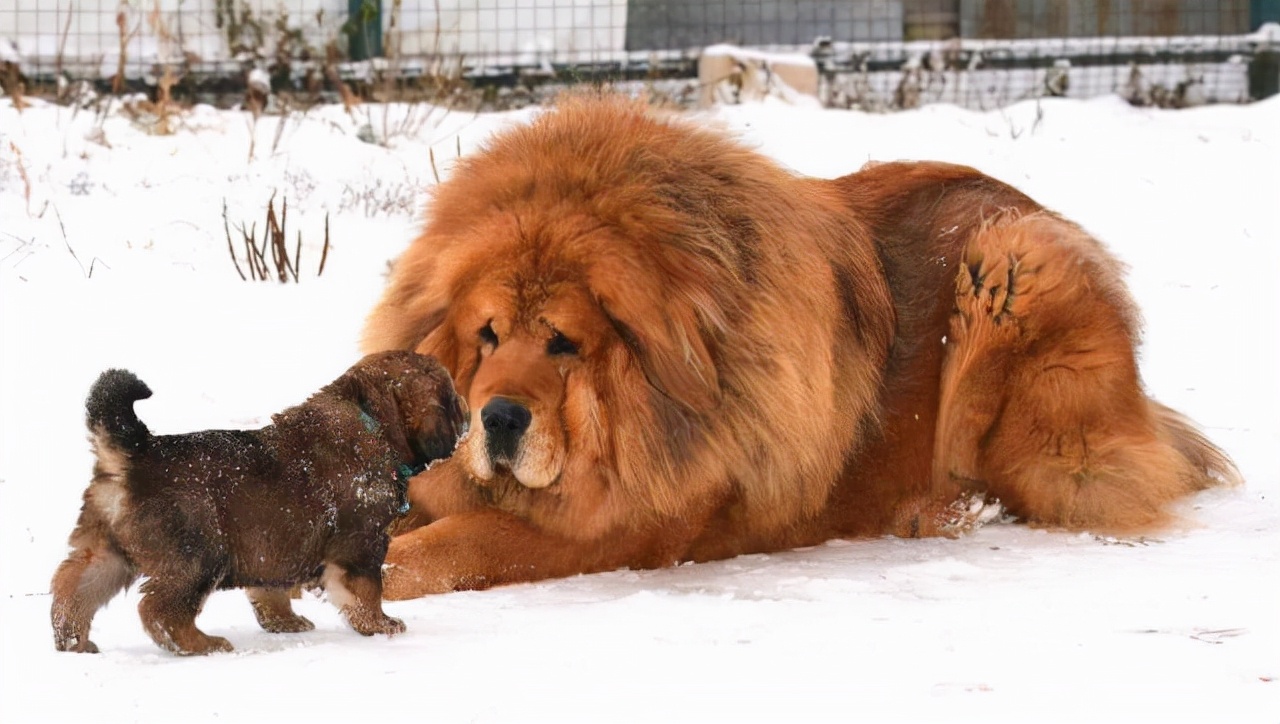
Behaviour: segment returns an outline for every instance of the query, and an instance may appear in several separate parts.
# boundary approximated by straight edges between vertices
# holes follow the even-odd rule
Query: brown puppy
[[[136,415],[132,403],[152,395],[144,383],[126,370],[109,370],[100,376],[87,399],[87,421],[97,460],[78,522],[69,540],[73,549],[52,580],[52,622],[58,651],[97,652],[88,635],[94,612],[140,576],[146,576],[139,610],[146,631],[161,647],[183,655],[233,650],[227,639],[205,635],[193,623],[207,596],[215,589],[245,587],[260,625],[272,633],[306,631],[314,625],[292,611],[288,591],[296,584],[318,580],[355,630],[364,635],[402,633],[405,624],[383,613],[381,569],[387,546],[386,527],[406,509],[405,480],[432,461],[449,455],[465,425],[465,413],[446,372],[435,360],[406,351],[370,354],[306,402],[273,416],[273,424],[253,431],[219,430],[154,437]]]
[[[996,499],[1031,524],[1133,532],[1165,521],[1170,500],[1237,477],[1230,460],[1181,417],[1147,397],[1137,370],[1138,321],[1117,262],[1086,232],[1009,186],[967,167],[935,163],[886,163],[834,180],[802,178],[717,133],[619,99],[577,98],[495,138],[437,189],[425,229],[396,266],[385,296],[368,320],[367,349],[407,348],[439,356],[471,406],[475,431],[450,460],[410,482],[413,513],[388,552],[384,594],[392,598],[624,567],[652,567],[809,545],[837,537],[952,534],[967,527],[960,503],[975,495]]]

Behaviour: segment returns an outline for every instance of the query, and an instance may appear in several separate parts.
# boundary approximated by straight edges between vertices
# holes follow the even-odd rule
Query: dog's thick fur
[[[965,527],[956,502],[975,495],[996,498],[1013,514],[1036,525],[1132,532],[1165,522],[1170,500],[1236,477],[1231,462],[1184,419],[1146,396],[1134,361],[1140,325],[1117,262],[1088,234],[1011,187],[966,167],[935,163],[886,163],[831,181],[799,177],[713,131],[615,99],[578,98],[496,138],[437,189],[424,231],[399,262],[366,330],[366,349],[414,349],[440,357],[470,405],[473,432],[452,459],[410,482],[413,513],[388,551],[385,595],[395,598],[625,567],[655,567],[814,544],[835,537],[948,534]]]
[[[147,576],[139,609],[146,632],[163,648],[183,655],[232,650],[228,640],[201,632],[193,623],[211,590],[244,586],[261,627],[274,633],[312,630],[312,623],[292,611],[288,590],[296,584],[318,580],[355,630],[365,635],[403,632],[404,623],[383,613],[381,569],[388,541],[387,526],[405,508],[405,476],[450,453],[467,417],[447,374],[435,360],[405,351],[371,354],[304,403],[273,416],[273,424],[254,431],[215,430],[179,435],[153,436],[134,413],[133,403],[152,395],[147,386],[126,370],[109,370],[100,376],[87,399],[87,421],[97,460],[78,523],[70,537],[71,552],[52,578],[52,622],[57,650],[97,652],[88,634],[94,613],[140,576]]]

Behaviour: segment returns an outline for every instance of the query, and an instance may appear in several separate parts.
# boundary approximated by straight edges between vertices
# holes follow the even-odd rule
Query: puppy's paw
[[[224,637],[205,635],[202,640],[194,641],[188,646],[184,648],[175,647],[174,652],[182,656],[201,655],[206,655],[214,653],[234,652],[234,646]]]
[[[288,617],[259,618],[259,623],[264,630],[271,633],[296,633],[312,631],[316,627],[308,618],[294,614]]]
[[[168,651],[181,656],[203,655],[221,652],[232,652],[234,648],[226,638],[207,635],[188,622],[173,624],[160,621],[144,621],[144,628],[156,644]],[[147,605],[147,599],[144,598],[143,605]]]
[[[252,605],[256,618],[263,629],[272,633],[296,633],[314,630],[314,624],[304,617],[297,614],[292,610],[291,597],[294,592],[290,589],[268,588],[247,588],[246,593]]]
[[[375,634],[384,634],[388,636],[397,635],[406,632],[406,624],[400,619],[383,614],[379,616],[371,616],[366,621],[361,621],[359,626],[356,626],[356,621],[352,621],[353,627],[356,627],[357,632],[363,635],[368,636]]]
[[[94,654],[99,653],[99,649],[96,644],[86,638],[72,636],[67,638],[55,637],[55,647],[57,651],[80,653],[89,653]]]

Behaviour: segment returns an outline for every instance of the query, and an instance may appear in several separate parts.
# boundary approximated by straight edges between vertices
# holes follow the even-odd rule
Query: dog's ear
[[[423,336],[413,349],[420,354],[436,358],[449,373],[453,379],[457,379],[459,372],[459,348],[456,336],[453,332],[453,326],[447,322],[447,310],[441,309],[432,315],[433,321],[430,331]]]
[[[367,318],[361,341],[361,349],[367,353],[395,349],[414,350],[435,330],[445,321],[448,308],[448,298],[429,284],[429,279],[410,276],[409,270],[397,267],[386,292]]]
[[[721,399],[720,385],[709,332],[699,321],[693,308],[681,305],[670,307],[646,304],[639,297],[631,296],[610,299],[602,296],[600,300],[608,318],[618,334],[636,356],[650,385],[677,404],[697,414],[704,414],[717,408]]]

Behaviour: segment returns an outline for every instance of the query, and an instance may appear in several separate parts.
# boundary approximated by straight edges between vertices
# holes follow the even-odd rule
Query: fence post
[[[348,0],[348,10],[349,14],[346,29],[349,36],[349,56],[351,60],[363,60],[383,56],[382,29],[382,0]]]
[[[1270,41],[1265,48],[1254,53],[1248,67],[1249,98],[1253,100],[1258,100],[1280,94],[1280,52],[1277,52],[1276,43]],[[1262,24],[1280,22],[1280,0],[1250,0],[1250,30],[1257,31]]]

